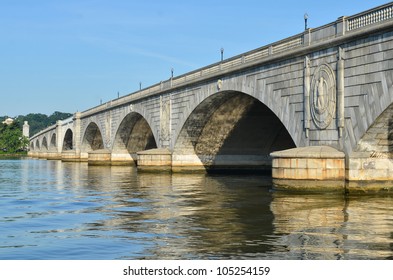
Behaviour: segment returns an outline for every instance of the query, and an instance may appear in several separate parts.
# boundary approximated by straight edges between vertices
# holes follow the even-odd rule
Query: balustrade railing
[[[350,18],[348,18],[347,23],[347,30],[349,31],[357,29],[371,25],[389,19],[393,18],[393,4],[391,3],[384,6],[377,10],[373,10],[356,15]]]

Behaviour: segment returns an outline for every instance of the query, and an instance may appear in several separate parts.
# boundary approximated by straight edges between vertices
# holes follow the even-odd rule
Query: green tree
[[[22,130],[21,130],[19,125],[18,122],[15,122],[9,125],[1,124],[0,127],[0,151],[10,153],[15,153],[21,150],[25,150],[25,149],[28,145],[29,141],[28,141],[27,137],[23,136]]]
[[[30,128],[30,136],[32,136],[43,129],[47,127],[56,123],[56,121],[66,119],[72,116],[72,114],[68,113],[64,113],[56,111],[52,115],[48,116],[44,114],[36,113],[31,113],[25,116],[21,115],[16,118],[16,121],[19,122],[21,129],[24,122],[24,121],[28,121]]]

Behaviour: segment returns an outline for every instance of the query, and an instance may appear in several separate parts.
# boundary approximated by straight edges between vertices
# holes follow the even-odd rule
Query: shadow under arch
[[[212,95],[199,104],[189,116],[178,136],[174,149],[172,164],[174,169],[187,169],[191,166],[195,167],[199,166],[209,172],[227,170],[271,170],[271,163],[270,152],[297,147],[287,130],[278,117],[265,105],[255,98],[245,93],[234,91],[227,91]]]
[[[62,150],[65,151],[72,150],[73,148],[73,133],[71,129],[67,129],[66,133],[65,134],[63,142],[63,146]]]
[[[393,159],[393,102],[377,117],[373,123],[367,130],[359,141],[354,151],[357,152],[369,152],[371,158],[384,158]]]
[[[48,145],[47,138],[45,137],[43,137],[41,148],[45,148],[43,149],[48,150]]]
[[[42,149],[40,147],[40,145],[38,138],[36,141],[36,145],[35,146],[37,150],[38,150]]]
[[[57,136],[55,132],[51,137],[50,143],[49,145],[49,149],[56,149],[56,140]]]
[[[115,137],[113,148],[113,153],[120,152],[127,152],[132,155],[140,151],[157,148],[157,143],[155,139],[151,128],[146,120],[143,116],[136,112],[132,112],[125,117],[120,124]]]
[[[82,151],[84,152],[88,152],[97,150],[104,149],[104,144],[101,132],[97,124],[93,122],[91,122],[86,129],[85,132],[82,143]]]

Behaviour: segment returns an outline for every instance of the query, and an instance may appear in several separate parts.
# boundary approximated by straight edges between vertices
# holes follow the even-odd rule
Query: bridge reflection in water
[[[369,259],[392,258],[393,254],[392,249],[393,242],[392,237],[391,216],[393,207],[385,207],[387,197],[345,197],[333,195],[312,195],[304,196],[296,194],[291,195],[280,193],[274,193],[271,206],[274,217],[275,234],[282,236],[271,243],[282,253],[281,257],[291,259],[295,258],[310,259],[320,258],[327,259],[357,259],[362,258]]]
[[[138,173],[134,166],[89,166],[85,163],[35,160],[22,160],[19,167],[12,161],[0,161],[2,176],[10,176],[7,185],[14,183],[14,188],[3,188],[4,180],[0,182],[0,196],[4,204],[0,220],[7,220],[4,234],[0,241],[9,245],[3,256],[0,251],[0,258],[17,258],[22,251],[25,258],[96,259],[240,259],[247,258],[270,259],[381,259],[392,258],[393,230],[393,196],[347,196],[336,194],[300,194],[272,191],[270,178],[259,175],[214,175],[198,174]],[[9,199],[17,195],[18,205],[13,205]],[[15,172],[20,167],[22,178],[15,178]],[[29,200],[29,207],[25,208],[18,203]]]

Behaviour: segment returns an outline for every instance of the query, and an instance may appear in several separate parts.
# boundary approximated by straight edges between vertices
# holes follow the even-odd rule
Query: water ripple
[[[298,195],[270,191],[269,179],[264,176],[184,174],[154,174],[138,173],[134,167],[90,167],[83,163],[65,163],[58,161],[28,160],[11,161],[0,160],[0,197],[1,203],[0,222],[2,233],[0,237],[0,259],[392,259],[393,237],[393,199],[390,195],[376,196]]]

